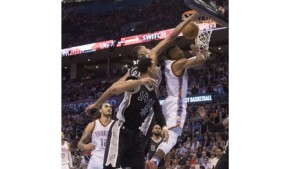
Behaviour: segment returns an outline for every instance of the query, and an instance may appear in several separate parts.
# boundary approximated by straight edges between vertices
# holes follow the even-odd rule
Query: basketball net
[[[208,16],[203,15],[196,20],[198,21],[192,21],[197,24],[199,28],[199,31],[197,36],[195,39],[195,44],[200,50],[201,51],[206,51],[206,53],[204,55],[207,59],[210,55],[209,48],[209,44],[212,32],[216,27],[216,22],[209,18]],[[186,19],[194,13],[194,12],[192,9],[191,11],[187,11],[182,14],[182,20],[184,20]]]

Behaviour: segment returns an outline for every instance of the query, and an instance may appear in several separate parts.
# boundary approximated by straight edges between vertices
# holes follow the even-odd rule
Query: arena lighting
[[[93,52],[114,47],[120,47],[137,44],[148,42],[155,40],[160,40],[164,39],[172,33],[174,29],[166,29],[168,30],[163,30],[150,33],[146,33],[127,37],[124,37],[117,40],[108,40],[100,42],[93,43],[80,46],[71,47],[71,48],[62,49],[61,53],[63,57],[66,56],[71,56],[80,54]],[[214,31],[228,28],[226,27],[222,27],[214,29],[213,28]],[[181,32],[178,36],[182,36]]]

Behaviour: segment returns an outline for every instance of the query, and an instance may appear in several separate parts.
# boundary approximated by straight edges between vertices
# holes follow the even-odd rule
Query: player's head
[[[157,123],[155,126],[154,124],[152,131],[153,135],[158,136],[162,135],[161,134],[161,128]]]
[[[106,117],[111,116],[112,112],[112,106],[108,103],[102,103],[104,104],[100,105],[99,112],[101,115],[101,116],[105,116]]]
[[[220,157],[222,153],[221,149],[218,148],[216,151],[216,156],[220,158]]]
[[[142,59],[138,62],[138,70],[142,73],[140,74],[148,73],[150,77],[155,78],[155,79],[158,78],[159,71],[157,70],[159,69],[156,65],[154,61],[150,58],[147,57]]]
[[[140,59],[139,58],[147,55],[150,51],[151,50],[145,47],[146,46],[139,45],[135,47],[134,47],[131,52],[131,55],[133,59],[134,60]]]
[[[178,60],[184,58],[184,54],[182,50],[176,45],[173,45],[167,48],[165,53],[166,55],[166,59],[171,60]]]
[[[61,132],[61,140],[64,140],[65,139],[64,132]]]

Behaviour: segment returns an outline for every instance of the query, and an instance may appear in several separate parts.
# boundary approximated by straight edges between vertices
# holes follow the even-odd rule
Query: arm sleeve
[[[225,128],[223,124],[224,123],[215,124],[210,121],[206,122],[204,122],[206,123],[204,124],[208,126],[208,130],[211,132],[219,132],[224,130]]]
[[[156,99],[154,104],[153,107],[155,119],[157,122],[161,127],[166,126],[166,123],[165,118],[163,114],[162,110],[160,106],[159,101],[160,100]]]

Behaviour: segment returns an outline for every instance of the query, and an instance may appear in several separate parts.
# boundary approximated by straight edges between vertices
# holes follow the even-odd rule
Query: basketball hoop
[[[193,22],[195,23],[199,26],[199,30],[198,35],[195,39],[195,45],[202,51],[206,51],[205,57],[209,57],[210,54],[209,49],[209,44],[212,32],[216,27],[216,25],[217,23],[207,16],[203,15]],[[191,11],[187,11],[182,14],[182,20],[184,20],[188,18],[190,16],[196,12],[193,10],[189,10]]]

